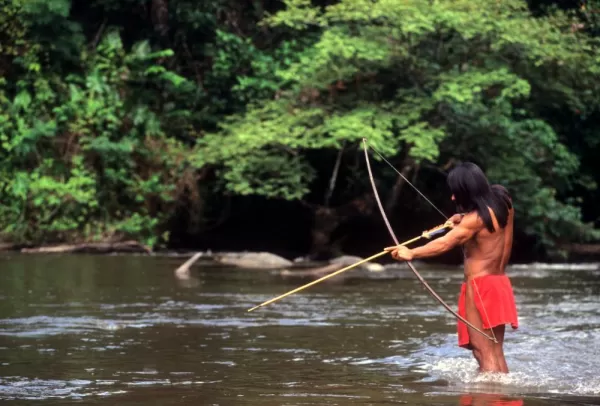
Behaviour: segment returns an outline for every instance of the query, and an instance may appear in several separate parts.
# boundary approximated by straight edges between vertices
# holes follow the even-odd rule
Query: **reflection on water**
[[[522,406],[525,402],[521,399],[514,399],[506,398],[500,395],[490,394],[471,394],[467,395],[461,395],[460,398],[459,405],[464,406]]]
[[[82,401],[101,405],[149,403],[162,404],[342,405],[399,404],[424,405],[509,405],[600,404],[600,379],[597,371],[600,358],[600,270],[590,265],[564,269],[544,266],[514,267],[511,271],[520,317],[520,329],[507,332],[506,356],[512,373],[502,376],[476,374],[476,364],[468,351],[456,347],[455,320],[426,293],[412,275],[404,271],[391,271],[374,279],[347,279],[342,283],[315,287],[248,314],[247,309],[295,287],[271,272],[195,268],[187,284],[173,278],[173,271],[180,262],[178,258],[131,256],[1,256],[0,315],[0,399],[12,399],[24,405],[34,399],[50,405]],[[424,277],[448,302],[455,303],[461,281],[460,268],[423,270]]]

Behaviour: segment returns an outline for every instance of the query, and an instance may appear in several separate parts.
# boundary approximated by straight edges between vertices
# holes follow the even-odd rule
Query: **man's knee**
[[[484,360],[489,358],[493,358],[495,354],[495,350],[491,346],[483,345],[481,346],[473,346],[473,353],[475,357],[479,360]]]

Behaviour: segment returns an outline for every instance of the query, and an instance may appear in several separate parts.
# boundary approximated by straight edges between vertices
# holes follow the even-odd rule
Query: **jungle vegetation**
[[[597,184],[600,179],[600,57],[598,39],[600,4],[592,1],[452,0],[257,0],[251,1],[207,0],[1,0],[0,11],[0,240],[17,244],[42,244],[134,239],[154,248],[204,245],[211,248],[211,238],[221,232],[220,247],[235,239],[258,244],[253,230],[261,223],[265,234],[276,223],[284,249],[317,257],[340,253],[366,222],[380,244],[389,243],[373,200],[360,143],[363,137],[450,216],[453,212],[444,175],[459,160],[479,163],[492,182],[508,187],[517,211],[518,240],[541,257],[563,252],[566,243],[597,242],[600,210]],[[380,192],[399,235],[410,236],[445,221],[375,154],[371,157]]]

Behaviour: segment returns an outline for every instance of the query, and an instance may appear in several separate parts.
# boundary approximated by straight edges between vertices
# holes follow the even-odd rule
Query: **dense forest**
[[[455,211],[444,178],[454,163],[465,159],[480,164],[492,182],[508,187],[517,211],[516,256],[525,260],[560,257],[572,243],[592,243],[600,239],[597,183],[600,179],[600,55],[598,48],[600,1],[451,0],[237,0],[0,0],[0,241],[20,245],[34,245],[134,239],[156,249],[268,250],[289,255],[327,256],[342,253],[370,254],[391,243],[372,196],[361,146],[363,137],[449,216]],[[445,220],[378,156],[373,154],[372,164],[385,207],[400,237],[411,237]]]

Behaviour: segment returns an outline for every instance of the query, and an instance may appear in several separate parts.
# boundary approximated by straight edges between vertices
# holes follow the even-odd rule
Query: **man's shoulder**
[[[485,226],[483,221],[476,211],[466,213],[460,223],[461,226],[477,231],[482,230]]]

